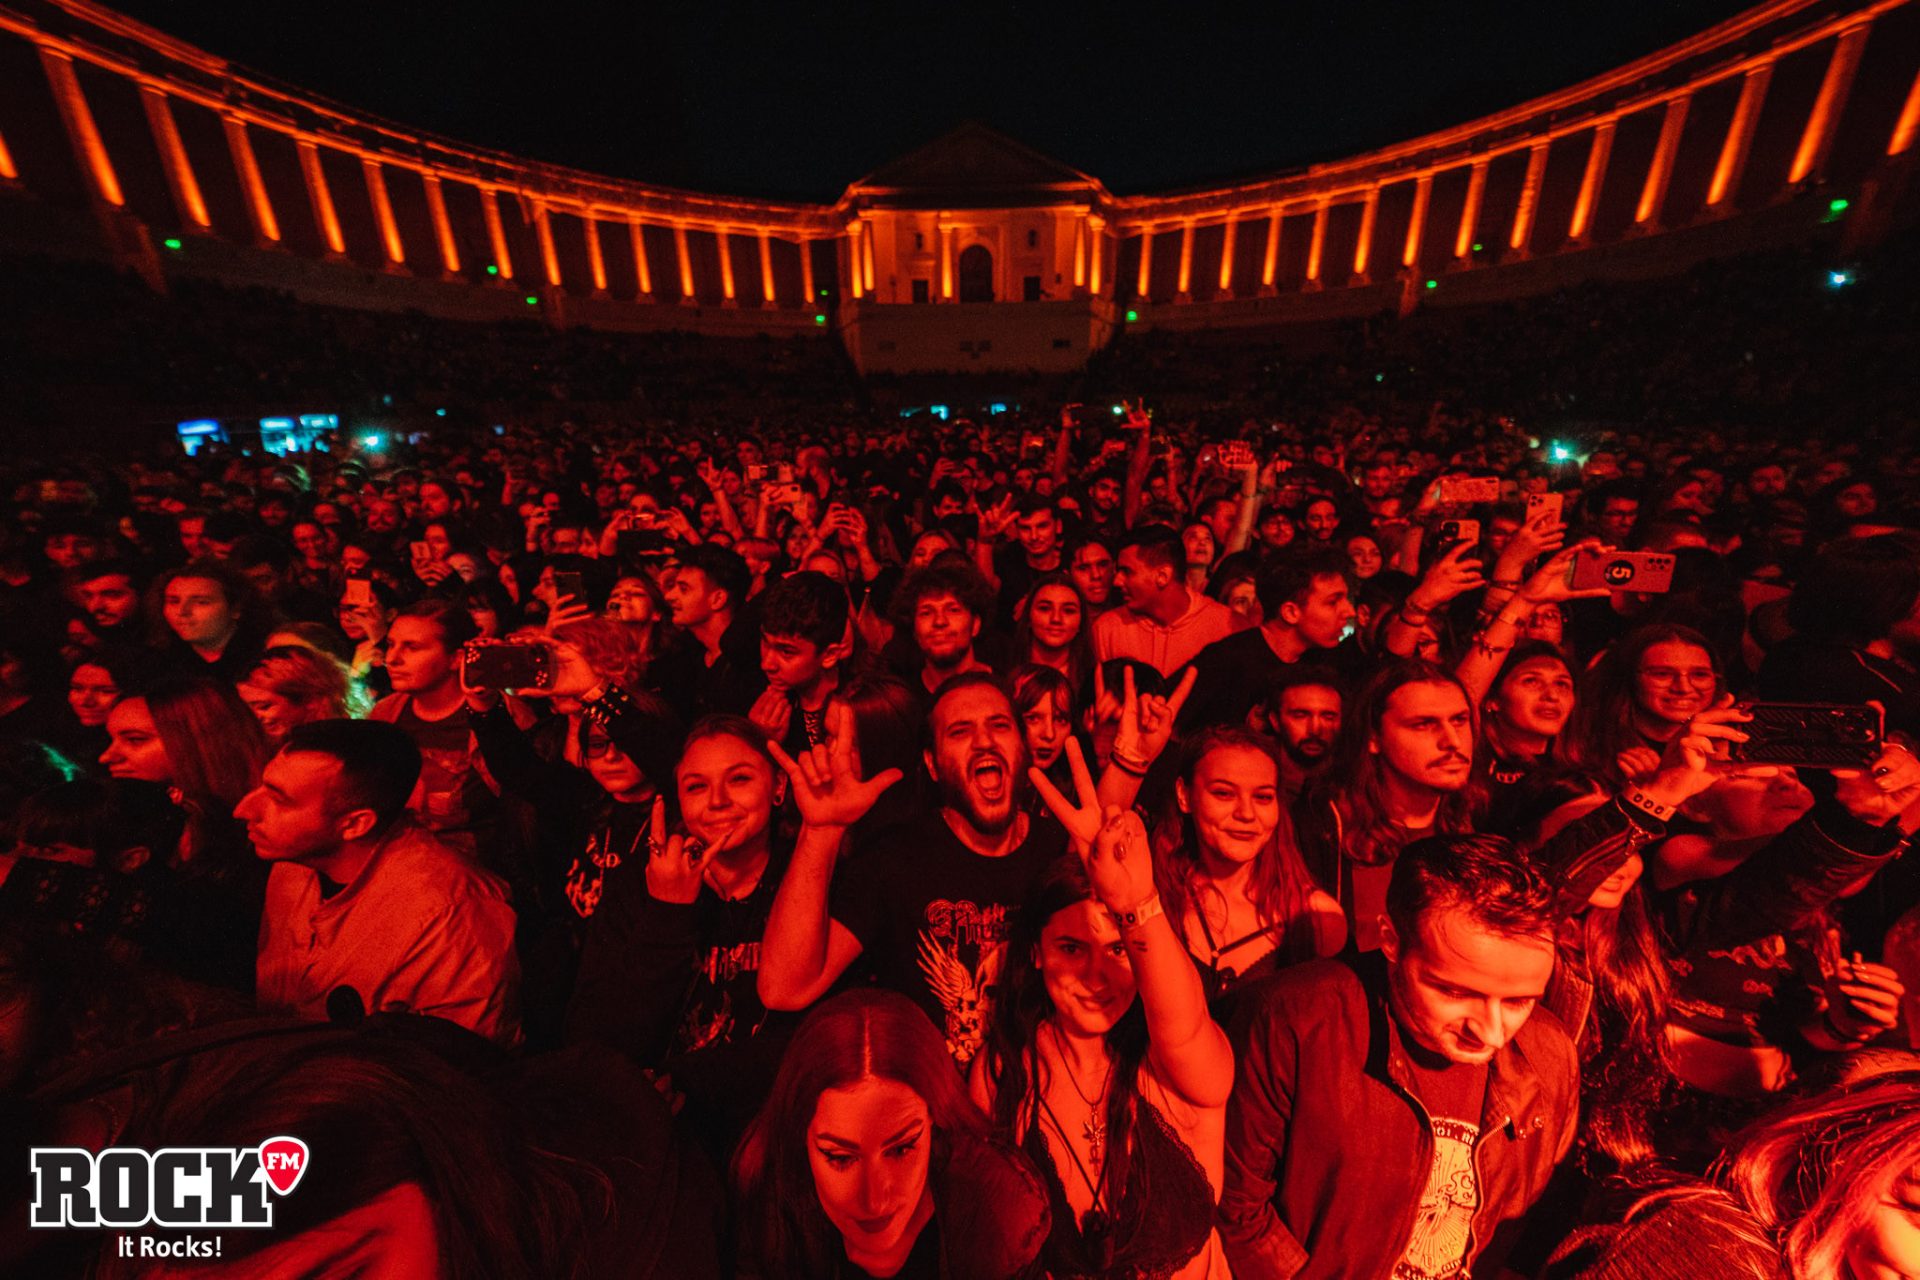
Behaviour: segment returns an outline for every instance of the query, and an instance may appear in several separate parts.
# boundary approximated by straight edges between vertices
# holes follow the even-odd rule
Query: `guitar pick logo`
[[[289,1194],[300,1181],[307,1167],[309,1151],[305,1142],[298,1138],[281,1136],[264,1141],[259,1148],[260,1165],[269,1183],[276,1194],[283,1196]]]

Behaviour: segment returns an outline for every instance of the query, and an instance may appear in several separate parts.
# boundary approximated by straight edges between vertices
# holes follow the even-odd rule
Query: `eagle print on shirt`
[[[998,979],[1008,925],[1006,909],[998,905],[982,908],[969,901],[937,900],[926,905],[926,927],[920,931],[918,963],[930,989],[944,1012],[944,1033],[948,1050],[961,1068],[969,1065],[981,1046]],[[974,956],[971,967],[963,956],[963,948]]]

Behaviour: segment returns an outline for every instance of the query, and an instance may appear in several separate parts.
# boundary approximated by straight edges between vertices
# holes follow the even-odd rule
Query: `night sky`
[[[613,175],[716,192],[832,201],[847,183],[969,118],[982,120],[1130,195],[1255,175],[1328,159],[1471,118],[1568,85],[1749,8],[1743,0],[1660,0],[1656,3],[1488,3],[1459,0],[1268,0],[1262,5],[1015,3],[926,4],[918,0],[773,3],[555,0],[507,5],[443,0],[339,0],[296,8],[257,0],[119,0],[119,9],[215,53],[368,112],[470,142]]]

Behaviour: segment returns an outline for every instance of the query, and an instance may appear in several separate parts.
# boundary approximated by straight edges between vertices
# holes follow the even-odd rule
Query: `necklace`
[[[1107,1129],[1103,1107],[1111,1082],[1114,1063],[1110,1053],[1102,1083],[1094,1097],[1089,1098],[1079,1084],[1076,1074],[1072,1068],[1061,1032],[1051,1024],[1063,1070],[1076,1094],[1089,1108],[1088,1118],[1083,1122],[1082,1131],[1093,1165],[1101,1164]]]

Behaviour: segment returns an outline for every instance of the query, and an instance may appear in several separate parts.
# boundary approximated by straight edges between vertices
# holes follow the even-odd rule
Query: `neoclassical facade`
[[[1113,195],[1100,181],[980,125],[967,125],[851,184],[833,205],[757,201],[614,179],[438,138],[275,83],[86,0],[0,0],[0,246],[109,257],[161,289],[182,272],[282,287],[319,301],[479,318],[536,314],[557,325],[839,336],[862,370],[1073,369],[1123,326],[1253,326],[1508,297],[1607,272],[1658,273],[1704,256],[1813,233],[1865,241],[1906,220],[1920,110],[1920,0],[1772,0],[1666,49],[1551,95],[1346,159],[1241,183],[1162,194]]]

